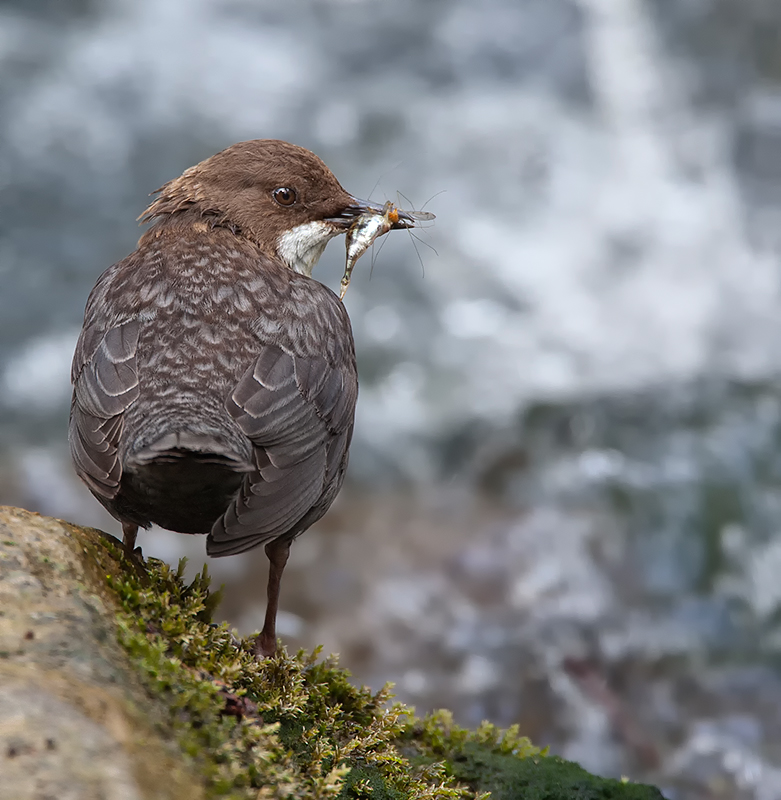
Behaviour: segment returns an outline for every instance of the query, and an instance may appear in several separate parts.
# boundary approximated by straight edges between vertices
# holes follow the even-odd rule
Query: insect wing
[[[420,221],[431,221],[435,219],[436,215],[430,212],[420,211],[413,211],[404,212],[415,220]]]

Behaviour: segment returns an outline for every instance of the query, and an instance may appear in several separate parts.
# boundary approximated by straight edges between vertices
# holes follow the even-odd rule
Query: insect
[[[346,238],[346,259],[345,270],[341,280],[339,297],[342,301],[350,282],[352,271],[357,261],[372,245],[378,238],[395,228],[402,228],[406,229],[414,227],[417,221],[430,221],[435,219],[435,215],[429,212],[419,211],[404,211],[388,200],[382,208],[369,208],[355,220],[348,231]]]

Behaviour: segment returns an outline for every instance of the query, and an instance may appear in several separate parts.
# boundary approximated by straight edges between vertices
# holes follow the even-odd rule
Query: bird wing
[[[326,512],[339,489],[346,465],[347,451],[352,433],[357,391],[357,379],[353,354],[334,364],[321,355],[296,355],[279,346],[266,344],[256,361],[245,373],[227,401],[227,407],[241,429],[253,443],[256,469],[246,476],[234,501],[212,529],[207,545],[208,555],[219,556],[241,552],[286,534],[297,535]]]
[[[78,341],[72,367],[72,381],[74,386],[69,427],[69,438],[72,456],[78,474],[99,498],[112,499],[117,495],[122,472],[117,449],[123,426],[123,414],[139,395],[138,378],[135,364],[139,333],[139,321],[130,320],[110,328],[93,324],[84,328]]]

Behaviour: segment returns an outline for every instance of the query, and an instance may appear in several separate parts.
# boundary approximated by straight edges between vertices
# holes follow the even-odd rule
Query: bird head
[[[157,191],[157,196],[140,218],[144,222],[169,219],[188,213],[207,218],[212,224],[230,228],[252,240],[261,248],[297,272],[310,276],[329,239],[346,231],[358,216],[368,213],[382,213],[384,207],[356,199],[346,191],[322,160],[309,150],[283,141],[268,139],[237,143],[192,167]],[[407,222],[400,218],[397,227],[408,227]]]

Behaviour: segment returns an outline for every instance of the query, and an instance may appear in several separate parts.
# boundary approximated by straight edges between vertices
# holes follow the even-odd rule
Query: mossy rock
[[[655,788],[593,777],[576,765],[545,754],[512,729],[503,732],[486,723],[471,732],[454,725],[447,711],[416,720],[411,709],[391,701],[387,687],[379,692],[354,686],[335,660],[304,652],[256,661],[248,640],[237,640],[228,627],[210,622],[219,593],[210,593],[206,572],[187,585],[179,571],[153,559],[142,568],[127,559],[119,542],[106,534],[11,508],[0,508],[0,748],[0,796],[23,800],[44,795],[87,798],[300,798],[364,798],[374,800],[492,797],[496,800],[590,798],[662,798]]]

